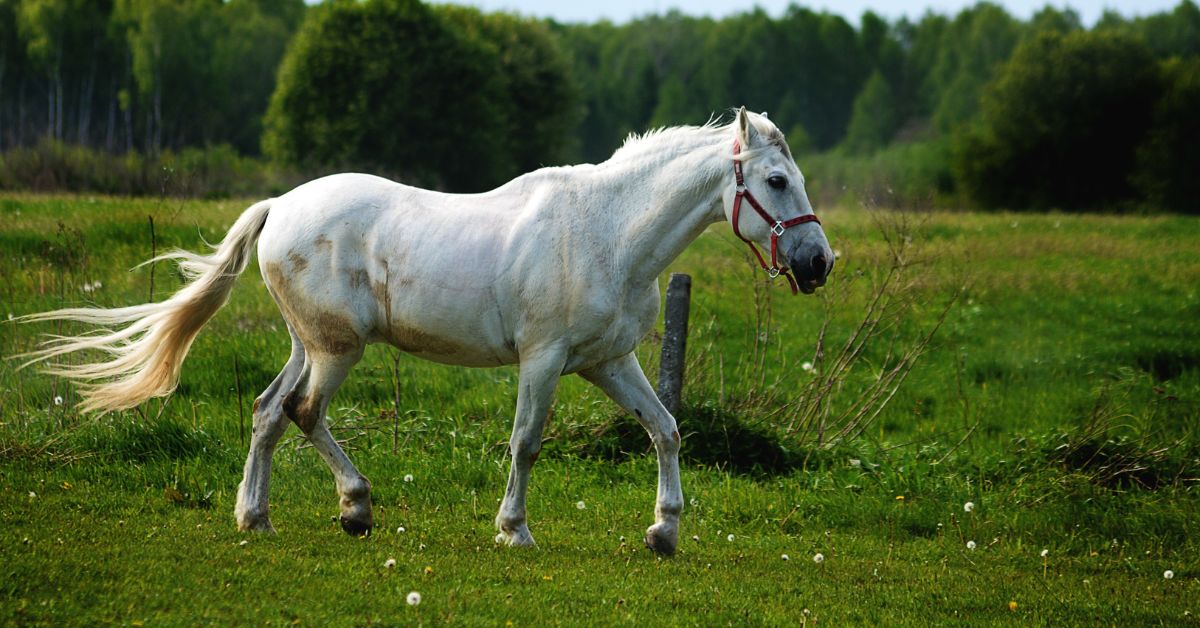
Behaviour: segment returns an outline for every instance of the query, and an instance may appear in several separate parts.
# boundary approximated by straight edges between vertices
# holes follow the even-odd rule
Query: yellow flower
[[[1009,602],[1008,606],[1011,612],[1012,611],[1016,611],[1017,607],[1017,603],[1015,600]]]
[[[894,498],[898,501],[902,501],[905,499],[904,495],[899,495]]]
[[[433,567],[431,566],[426,566],[424,569],[424,573],[427,575],[431,575],[433,572]]]

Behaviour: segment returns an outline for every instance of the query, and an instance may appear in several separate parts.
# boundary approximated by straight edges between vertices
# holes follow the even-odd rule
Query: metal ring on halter
[[[786,229],[783,225],[781,221],[777,221],[770,231],[777,237],[784,235]]]
[[[766,270],[769,277],[773,279],[780,275],[780,270],[777,268],[767,268]]]

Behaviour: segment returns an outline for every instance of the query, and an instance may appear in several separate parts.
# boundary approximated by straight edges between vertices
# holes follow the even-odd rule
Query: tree
[[[895,107],[895,99],[891,88],[878,69],[868,80],[855,100],[844,144],[849,150],[857,152],[870,152],[881,148],[887,144],[898,127],[899,119]]]
[[[1113,204],[1133,196],[1129,180],[1133,170],[1135,150],[1149,126],[1152,107],[1159,92],[1159,77],[1150,49],[1138,39],[1107,33],[1076,32],[1064,35],[1048,31],[1023,44],[986,89],[977,126],[959,136],[956,164],[964,188],[983,205],[1016,208],[1042,208],[1087,209]]]

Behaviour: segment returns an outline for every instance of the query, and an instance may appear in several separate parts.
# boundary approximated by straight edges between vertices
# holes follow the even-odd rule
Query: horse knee
[[[680,449],[681,438],[677,429],[673,426],[668,430],[663,429],[651,432],[651,437],[656,449],[660,455],[671,456],[677,456]]]
[[[522,463],[533,464],[538,458],[540,454],[541,444],[540,438],[534,438],[524,436],[515,438],[510,441],[510,449],[515,460]]]

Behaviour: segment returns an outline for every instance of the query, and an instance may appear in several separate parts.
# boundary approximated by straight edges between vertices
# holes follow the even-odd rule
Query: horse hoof
[[[644,539],[644,543],[648,549],[661,556],[673,556],[676,550],[678,537],[677,533],[656,525],[649,528]]]
[[[343,531],[352,536],[361,537],[369,537],[373,528],[373,522],[351,519],[344,517],[340,517],[339,520]]]

